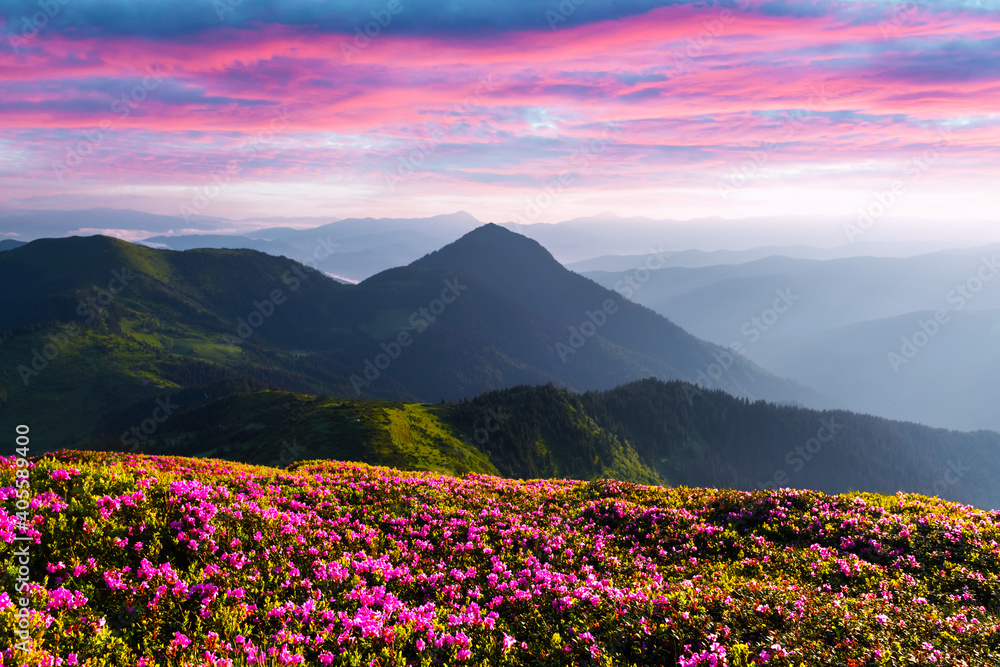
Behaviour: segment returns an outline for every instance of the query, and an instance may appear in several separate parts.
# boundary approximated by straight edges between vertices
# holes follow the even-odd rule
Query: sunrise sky
[[[646,0],[387,1],[172,0],[0,0],[0,206],[37,208],[132,208],[155,213],[221,216],[423,216],[463,209],[483,220],[555,221],[604,211],[661,218],[735,217],[811,213],[850,215],[882,198],[892,216],[994,218],[1000,177],[1000,3],[992,2],[661,2]]]

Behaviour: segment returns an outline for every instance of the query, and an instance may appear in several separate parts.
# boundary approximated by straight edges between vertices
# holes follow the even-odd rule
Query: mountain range
[[[1000,292],[989,283],[967,299],[953,293],[957,285],[973,280],[981,262],[990,262],[1000,245],[893,257],[907,248],[876,242],[821,248],[806,246],[767,246],[742,250],[670,251],[697,232],[697,224],[602,215],[549,225],[500,225],[544,240],[560,250],[553,256],[571,268],[649,308],[702,339],[734,349],[769,372],[814,388],[804,403],[839,407],[948,428],[1000,430],[992,378],[1000,368]],[[347,219],[291,230],[288,218],[256,222],[280,224],[238,234],[176,234],[169,216],[131,218],[128,211],[95,211],[75,217],[64,211],[0,216],[1,223],[42,224],[40,229],[159,225],[173,234],[145,238],[144,245],[182,250],[210,247],[252,249],[303,263],[342,283],[360,282],[395,267],[408,265],[482,225],[466,212],[417,219]],[[922,326],[943,308],[949,320],[924,347]],[[521,378],[528,382],[551,379],[575,387],[590,387],[547,369]],[[794,304],[770,325],[763,321],[780,292]],[[645,254],[604,255],[576,262],[566,262],[577,254],[643,249]],[[199,218],[191,224],[223,229],[235,223],[218,218]],[[774,397],[774,393],[726,385],[738,393]],[[0,244],[0,251],[24,243],[10,239]],[[657,268],[647,281],[646,266]],[[296,219],[297,225],[310,225],[309,219]]]
[[[0,241],[0,251],[9,250],[20,246],[25,244],[25,242],[12,239],[5,239]]]
[[[0,284],[19,286],[0,293],[0,328],[4,346],[0,372],[5,406],[0,427],[62,405],[75,414],[53,426],[50,445],[88,433],[102,413],[171,389],[216,383],[258,383],[272,388],[309,393],[417,401],[456,400],[503,387],[551,382],[572,390],[604,389],[646,377],[697,381],[744,396],[819,406],[823,397],[809,388],[773,375],[718,346],[697,339],[663,317],[563,267],[539,244],[496,225],[486,225],[409,265],[384,271],[356,285],[343,285],[295,261],[250,250],[158,250],[102,236],[39,240],[0,254]]]
[[[663,316],[561,266],[541,244],[500,226],[484,225],[409,264],[386,270],[355,285],[343,284],[299,262],[253,250],[202,249],[162,250],[101,236],[37,240],[0,253],[0,284],[17,287],[0,291],[0,429],[32,422],[34,445],[41,451],[70,446],[184,453],[257,462],[319,456],[457,473],[482,472],[512,476],[614,477],[644,483],[753,487],[794,485],[834,492],[850,490],[931,492],[982,506],[1000,506],[990,481],[999,472],[1000,436],[987,432],[963,434],[840,411],[815,412],[802,406],[830,407],[830,399],[802,384],[773,375],[729,348],[698,339]],[[656,270],[633,291],[638,298],[667,288],[711,289],[714,268]],[[788,321],[807,292],[803,280],[789,284]],[[768,259],[762,266],[806,267],[800,260]],[[724,269],[774,277],[763,268],[741,265]],[[661,282],[673,270],[686,280]],[[781,278],[808,276],[788,270]]]
[[[1000,370],[1000,278],[1000,245],[928,253],[906,258],[857,257],[825,260],[769,257],[741,264],[700,267],[666,267],[650,273],[639,289],[629,289],[624,281],[636,271],[587,272],[593,280],[624,293],[706,340],[732,347],[773,372],[811,385],[848,409],[954,429],[1000,429],[1000,414],[994,409],[999,395],[994,380]],[[791,304],[773,308],[779,294],[785,295]]]
[[[364,218],[340,220],[319,226],[300,230],[283,227],[264,228],[241,235],[220,235],[212,234],[157,236],[146,238],[143,243],[151,246],[180,250],[196,248],[246,248],[295,259],[342,281],[356,283],[387,269],[405,265],[482,225],[478,220],[464,212],[415,220],[411,219]]]
[[[358,282],[388,268],[406,265],[484,223],[465,211],[420,218],[257,217],[237,220],[205,215],[160,215],[125,209],[66,210],[0,209],[0,235],[23,241],[72,235],[104,234],[167,249],[214,248],[251,248],[300,261],[348,282]],[[712,218],[688,220],[619,216],[609,212],[555,223],[520,223],[495,221],[511,230],[540,242],[562,263],[578,271],[631,269],[629,255],[641,260],[651,251],[668,253],[667,266],[701,266],[742,263],[772,255],[812,259],[831,259],[862,256],[895,257],[911,256],[942,247],[983,243],[982,226],[953,221],[945,238],[913,239],[915,227],[930,233],[936,228],[919,220],[882,220],[876,230],[859,238],[846,236],[844,229],[849,220],[815,215],[733,219]]]

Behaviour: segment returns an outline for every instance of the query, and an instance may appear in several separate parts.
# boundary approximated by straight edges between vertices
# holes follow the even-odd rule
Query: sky
[[[856,218],[995,219],[1000,166],[1000,1],[877,2],[840,0],[699,2],[639,0],[308,0],[0,0],[0,208],[130,208],[158,214],[221,216],[425,216],[465,209],[483,221],[550,222],[611,211],[620,215],[676,219],[818,214]]]

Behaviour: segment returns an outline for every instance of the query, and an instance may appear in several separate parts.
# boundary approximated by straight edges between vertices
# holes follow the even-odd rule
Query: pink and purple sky
[[[639,0],[552,0],[437,2],[430,0],[313,1],[243,0],[0,0],[0,208],[129,208],[175,216],[185,211],[210,216],[423,216],[465,209],[482,220],[551,222],[602,211],[673,219],[797,214],[853,215],[897,187],[887,214],[938,219],[994,219],[1000,170],[1000,2],[743,1],[721,3]]]

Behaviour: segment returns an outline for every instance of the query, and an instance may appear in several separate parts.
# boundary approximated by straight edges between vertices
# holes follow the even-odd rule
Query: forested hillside
[[[645,380],[602,392],[573,393],[550,385],[499,390],[454,403],[421,404],[322,397],[271,391],[239,392],[189,408],[181,407],[147,436],[138,427],[156,407],[154,403],[107,418],[95,432],[72,446],[191,456],[213,456],[246,463],[283,466],[300,459],[318,457],[456,474],[479,472],[515,478],[620,479],[637,483],[745,489],[794,487],[836,493],[857,490],[884,493],[904,491],[933,495],[985,508],[1000,508],[1000,493],[993,481],[1000,478],[1000,435],[992,432],[960,433],[840,411],[818,411],[732,397],[722,392],[707,392],[687,383]],[[177,406],[197,397],[180,393],[172,400]]]

